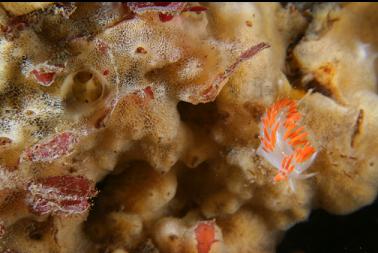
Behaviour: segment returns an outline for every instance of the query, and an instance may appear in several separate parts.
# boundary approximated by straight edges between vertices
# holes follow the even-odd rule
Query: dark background
[[[332,215],[322,210],[317,210],[313,211],[308,221],[296,225],[287,232],[283,240],[279,245],[277,249],[277,253],[378,253],[378,198],[373,204],[351,214],[342,216],[338,215]]]

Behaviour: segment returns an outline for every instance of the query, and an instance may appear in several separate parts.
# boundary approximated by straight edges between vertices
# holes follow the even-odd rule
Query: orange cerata
[[[274,178],[274,182],[288,180],[291,190],[295,192],[295,180],[308,178],[315,175],[315,173],[306,174],[302,173],[309,168],[316,156],[317,152],[308,139],[308,134],[300,123],[301,115],[297,108],[297,101],[290,99],[281,99],[272,105],[263,116],[260,125],[260,136],[261,144],[257,150],[257,154],[263,157],[279,171]]]

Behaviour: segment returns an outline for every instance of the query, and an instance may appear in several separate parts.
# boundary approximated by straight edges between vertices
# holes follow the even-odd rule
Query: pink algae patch
[[[49,65],[45,63],[37,66],[32,70],[29,72],[40,85],[48,87],[52,85],[58,73],[62,72],[63,68],[64,67],[53,65]]]
[[[139,90],[136,91],[127,96],[132,102],[138,105],[147,105],[150,101],[154,99],[154,94],[153,89],[149,86],[146,87],[146,88]]]
[[[9,38],[14,38],[18,33],[19,32],[23,31],[29,25],[27,20],[26,20],[25,16],[17,16],[9,19],[9,21],[4,25],[0,25],[0,29],[2,33],[3,33]]]
[[[199,13],[205,11],[209,10],[208,9],[207,7],[201,6],[193,6],[191,7],[186,8],[182,11],[184,12],[188,11],[189,12],[194,12]]]
[[[109,69],[105,69],[105,71],[104,69],[102,74],[105,76],[109,75],[110,72]]]
[[[243,62],[250,59],[255,55],[262,50],[271,47],[266,43],[263,42],[251,47],[242,53],[235,62],[226,68],[224,72],[216,76],[214,80],[212,81],[211,85],[206,88],[202,93],[202,97],[200,102],[206,103],[211,101],[214,100],[227,81],[229,77],[233,74],[239,65]]]
[[[161,13],[160,12],[159,17],[160,21],[165,22],[167,22],[173,19],[174,17],[174,15]]]
[[[198,6],[186,7],[188,3],[186,2],[128,2],[127,5],[130,9],[132,11],[138,14],[141,14],[145,12],[159,12],[159,18],[161,22],[167,22],[173,19],[175,15],[179,15],[183,12],[194,12],[199,13],[207,10],[207,8],[202,6]]]
[[[109,48],[108,44],[103,41],[99,40],[98,40],[96,44],[97,48],[100,52],[104,54],[108,52]]]
[[[34,162],[40,162],[52,161],[71,152],[75,143],[77,142],[77,138],[75,134],[69,132],[65,132],[55,136],[51,139],[45,142],[39,143],[31,147],[24,152],[22,159]]]
[[[184,12],[196,12],[198,14],[204,11],[209,10],[205,7],[201,6],[194,6],[192,7],[186,8],[181,11]],[[160,21],[165,22],[167,22],[173,19],[175,15],[169,14],[160,13],[159,16]]]
[[[97,193],[92,182],[81,176],[69,176],[56,176],[44,178],[30,183],[27,187],[27,195],[26,200],[29,207],[32,212],[39,215],[52,214],[61,214],[66,215],[75,214],[79,214],[89,209],[90,205],[89,199],[95,196]]]
[[[48,72],[46,73],[39,70],[34,70],[31,72],[35,77],[35,78],[38,82],[44,86],[50,86],[52,84],[56,74],[55,72]]]
[[[215,229],[214,222],[200,222],[195,229],[195,235],[197,243],[197,249],[198,253],[209,253],[213,243],[218,242],[215,238]]]
[[[148,11],[161,12],[167,13],[168,12],[171,14],[175,13],[179,13],[184,10],[187,4],[186,2],[127,2],[127,6],[134,12],[140,14]]]
[[[144,89],[143,90],[143,91],[148,98],[153,99],[154,99],[154,94],[152,88],[149,86]]]

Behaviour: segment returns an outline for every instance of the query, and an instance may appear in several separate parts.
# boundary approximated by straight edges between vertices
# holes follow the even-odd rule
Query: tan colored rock
[[[39,9],[43,9],[53,4],[53,2],[33,2],[35,3],[22,2],[16,3],[18,2],[4,2],[2,3],[1,3],[4,8],[13,15],[17,16],[26,14]]]

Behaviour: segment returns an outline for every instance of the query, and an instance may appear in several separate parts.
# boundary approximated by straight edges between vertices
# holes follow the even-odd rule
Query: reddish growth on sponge
[[[139,14],[146,12],[158,12],[160,21],[167,22],[173,19],[175,15],[179,15],[183,12],[194,12],[199,13],[207,10],[207,7],[201,6],[195,6],[187,7],[188,2],[127,2],[126,4],[130,9],[132,11]]]
[[[81,176],[70,176],[66,175],[64,176],[54,176],[40,179],[29,183],[27,187],[27,196],[26,200],[29,207],[32,212],[38,215],[53,214],[70,215],[83,213],[89,209],[90,205],[89,199],[95,196],[97,192],[94,187],[94,183],[87,179]]]
[[[274,178],[275,183],[276,182],[284,180],[289,180],[290,187],[294,192],[295,188],[294,179],[307,178],[314,175],[314,173],[304,175],[302,174],[311,164],[315,158],[317,153],[315,149],[311,144],[307,137],[308,135],[303,126],[300,125],[301,115],[297,109],[297,104],[294,100],[288,99],[283,99],[278,101],[269,108],[264,115],[260,127],[260,136],[261,144],[258,149],[257,153],[262,156],[280,171],[277,174]]]
[[[50,139],[41,142],[25,150],[22,156],[22,161],[43,162],[49,162],[59,158],[70,153],[74,147],[77,141],[77,137],[74,133],[68,132],[64,132],[54,136]]]
[[[38,65],[33,69],[31,70],[29,74],[31,74],[38,83],[43,86],[48,87],[52,85],[55,80],[56,76],[65,69],[61,66],[54,65],[50,65],[46,63],[43,63]]]

